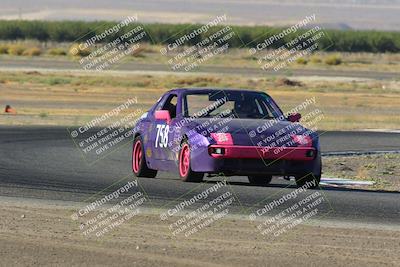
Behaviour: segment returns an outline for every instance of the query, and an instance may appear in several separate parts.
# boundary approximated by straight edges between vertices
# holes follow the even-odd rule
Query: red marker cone
[[[5,109],[5,113],[14,114],[16,114],[16,110],[11,107],[10,105],[6,105]]]

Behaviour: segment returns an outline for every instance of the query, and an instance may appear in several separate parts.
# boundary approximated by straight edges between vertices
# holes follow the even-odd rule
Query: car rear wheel
[[[136,177],[143,177],[152,178],[156,177],[157,173],[157,170],[149,169],[146,163],[146,162],[143,143],[140,136],[137,136],[134,140],[132,156],[132,168],[133,172]]]
[[[203,179],[204,173],[196,172],[192,171],[191,166],[191,152],[189,144],[186,140],[184,141],[183,141],[179,155],[179,163],[178,165],[180,177],[182,181],[189,182],[201,182]]]
[[[255,185],[261,185],[259,186],[267,185],[271,182],[272,178],[272,176],[270,175],[251,175],[253,176],[248,176],[248,181],[249,179],[250,184]]]
[[[311,173],[308,174],[295,176],[296,183],[297,187],[301,187],[306,186],[306,189],[313,189],[317,188],[320,182],[321,176],[322,175],[315,175]]]

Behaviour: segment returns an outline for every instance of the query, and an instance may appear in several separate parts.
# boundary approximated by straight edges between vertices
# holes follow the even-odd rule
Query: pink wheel
[[[147,166],[144,150],[144,148],[141,137],[137,136],[134,140],[132,154],[132,168],[133,172],[136,177],[141,177],[154,178],[157,174],[157,170],[151,169]]]
[[[133,160],[132,164],[133,166],[133,170],[135,173],[139,173],[141,164],[142,154],[142,147],[141,142],[139,139],[135,144],[133,152]]]
[[[194,172],[191,168],[191,152],[190,147],[188,141],[185,140],[182,144],[181,149],[179,155],[179,172],[181,180],[187,182],[201,182],[203,179],[204,173],[198,172]]]
[[[190,150],[189,145],[185,143],[182,148],[181,151],[179,161],[179,169],[181,177],[187,177],[188,174],[190,169]]]

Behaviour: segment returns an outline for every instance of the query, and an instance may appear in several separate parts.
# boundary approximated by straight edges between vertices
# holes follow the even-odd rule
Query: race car
[[[285,115],[272,98],[266,93],[257,91],[237,89],[181,88],[171,90],[165,93],[149,111],[142,115],[135,125],[133,132],[132,170],[135,176],[153,178],[157,175],[157,171],[177,172],[182,180],[188,182],[201,182],[205,174],[209,176],[217,175],[232,176],[247,176],[250,183],[257,185],[266,185],[270,183],[273,176],[294,177],[298,186],[308,185],[308,189],[317,187],[320,181],[322,164],[319,140],[317,133],[301,126],[299,122],[301,115],[297,113]]]

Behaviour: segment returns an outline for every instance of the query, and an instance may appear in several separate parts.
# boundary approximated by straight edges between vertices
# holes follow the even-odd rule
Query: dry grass
[[[400,105],[400,82],[380,81],[361,81],[352,83],[339,81],[298,81],[292,78],[290,84],[280,82],[281,79],[218,75],[213,76],[195,75],[127,75],[113,76],[106,74],[99,76],[92,75],[30,72],[0,72],[0,95],[3,105],[9,104],[17,109],[18,116],[0,116],[0,124],[59,124],[63,125],[78,124],[103,113],[124,102],[129,98],[137,96],[141,108],[147,109],[167,90],[178,87],[221,87],[248,88],[265,91],[275,98],[284,111],[288,111],[307,99],[315,97],[317,106],[324,114],[324,119],[318,123],[318,129],[329,130],[379,128],[400,129]],[[46,117],[39,117],[40,113],[47,113]],[[292,83],[301,84],[293,87]]]
[[[40,48],[34,47],[30,48],[29,48],[23,51],[22,55],[27,56],[40,56],[42,52]]]
[[[290,64],[286,69],[316,69],[339,70],[362,70],[377,71],[400,72],[400,53],[373,53],[317,52],[310,55],[298,58],[295,63]],[[27,49],[35,47],[39,47],[43,51],[42,56],[64,56],[71,60],[76,60],[76,56],[86,56],[91,52],[87,49],[78,49],[78,44],[68,43],[49,43],[45,44],[32,40],[25,40],[27,41],[9,42],[0,41],[0,54],[12,54],[8,51],[8,47],[18,46]],[[255,56],[249,56],[249,51],[245,48],[232,48],[227,51],[229,52],[214,56],[205,62],[204,65],[235,66],[255,68],[261,67],[257,63],[259,55]],[[125,60],[135,61],[145,63],[157,63],[168,64],[168,60],[176,54],[168,54],[168,56],[164,56],[160,54],[160,45],[141,44],[140,49],[135,50],[132,56],[126,57]],[[13,52],[12,55],[17,56],[22,56],[22,52],[18,53]],[[261,57],[264,52],[260,52]]]

